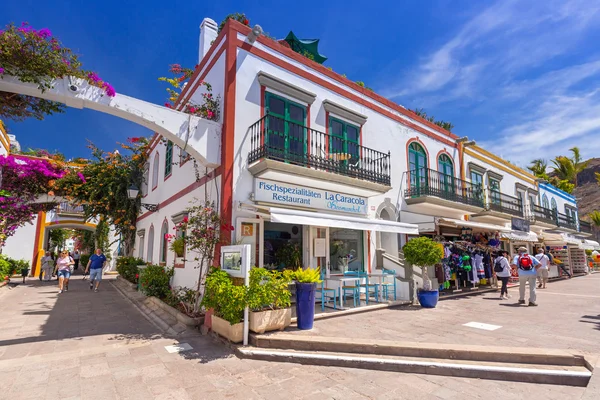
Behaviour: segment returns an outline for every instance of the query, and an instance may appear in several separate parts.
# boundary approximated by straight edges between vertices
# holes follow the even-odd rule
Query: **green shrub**
[[[138,266],[145,264],[144,260],[138,258],[132,257],[121,257],[117,259],[117,271],[121,277],[133,283],[137,283],[138,281],[139,270]]]
[[[247,292],[248,290],[246,286],[235,286],[227,273],[217,268],[213,268],[207,276],[204,297],[201,304],[205,307],[214,309],[215,315],[227,321],[232,325],[240,322],[243,318],[244,309],[247,305]]]
[[[156,265],[149,265],[143,269],[139,275],[140,288],[142,292],[148,296],[154,296],[160,299],[165,299],[169,294],[171,290],[170,287],[170,280],[174,273],[173,268],[167,268]]]
[[[250,272],[249,287],[247,297],[247,301],[249,308],[253,311],[259,311],[267,309],[280,309],[290,307],[291,303],[291,293],[289,289],[289,283],[292,281],[294,272],[288,270],[284,272],[274,271],[269,271],[264,268],[252,268]]]
[[[85,267],[86,267],[90,257],[90,255],[85,254],[81,254],[80,257],[80,266],[85,269]]]
[[[22,268],[30,268],[29,262],[25,260],[16,260],[9,257],[4,256],[0,256],[0,280],[4,280],[8,275],[9,279],[14,273],[20,273]]]
[[[440,263],[444,256],[443,246],[426,237],[419,237],[410,240],[403,246],[403,251],[406,261],[413,265],[422,267],[435,265],[435,264]]]
[[[9,278],[12,273],[10,271],[12,267],[10,263],[4,258],[0,256],[0,280],[4,280],[8,275]]]

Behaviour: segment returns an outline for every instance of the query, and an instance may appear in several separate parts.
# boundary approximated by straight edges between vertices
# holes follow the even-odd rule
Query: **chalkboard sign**
[[[511,229],[513,230],[525,232],[530,232],[530,225],[529,221],[521,218],[513,217],[512,218]]]

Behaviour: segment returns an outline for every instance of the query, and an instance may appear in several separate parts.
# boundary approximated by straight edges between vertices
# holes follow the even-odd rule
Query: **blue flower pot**
[[[313,328],[315,308],[315,301],[316,283],[302,283],[296,282],[296,305],[297,327],[302,330],[309,330]]]
[[[417,295],[419,302],[423,308],[435,308],[438,302],[439,298],[439,291],[437,290],[429,291],[425,291],[421,290]]]

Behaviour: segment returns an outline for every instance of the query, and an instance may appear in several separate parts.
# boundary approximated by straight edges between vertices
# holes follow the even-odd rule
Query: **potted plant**
[[[320,275],[320,269],[309,269],[311,268],[305,270],[299,269],[293,272],[293,276],[296,281],[296,305],[297,325],[298,329],[305,330],[313,329],[314,318],[316,285],[321,282]]]
[[[403,248],[403,251],[406,261],[413,265],[423,268],[423,288],[418,290],[417,297],[422,307],[428,308],[432,308],[436,307],[439,297],[439,291],[436,289],[432,290],[430,281],[427,275],[427,268],[440,262],[444,256],[443,249],[440,245],[429,238],[425,237],[419,237],[408,241]]]
[[[267,331],[278,330],[282,330],[291,324],[291,293],[289,289],[289,284],[292,280],[293,271],[270,271],[264,268],[252,268],[250,271],[248,295],[248,305],[250,309],[249,318],[249,329],[254,332],[261,334]]]
[[[244,310],[247,304],[247,287],[234,285],[229,275],[224,271],[214,267],[211,272],[207,275],[205,289],[205,294],[201,304],[208,309],[214,309],[213,314],[211,318],[212,330],[222,336],[235,343],[240,343],[243,339],[243,318]]]
[[[302,251],[299,244],[292,242],[288,242],[279,249],[276,254],[276,259],[279,264],[280,265],[288,269],[292,269],[293,270],[301,268],[302,262]]]
[[[170,249],[176,254],[175,263],[176,266],[180,266],[184,264],[185,246],[185,239],[183,236],[179,236],[171,242],[170,247]]]

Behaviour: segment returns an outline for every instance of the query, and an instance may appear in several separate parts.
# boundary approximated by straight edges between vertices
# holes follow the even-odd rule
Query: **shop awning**
[[[514,241],[533,242],[538,242],[538,235],[534,232],[508,231],[510,232],[501,232],[501,238],[502,238]]]
[[[296,224],[331,227],[373,231],[397,233],[411,235],[419,235],[418,225],[384,220],[354,217],[350,216],[311,212],[291,209],[285,209],[270,207],[270,217],[272,222],[276,222],[290,224]]]
[[[548,233],[544,233],[543,238],[545,242],[551,242],[564,243],[568,244],[579,245],[578,246],[582,244],[582,240],[570,235],[566,233],[556,234]]]
[[[460,220],[448,218],[439,218],[438,223],[445,225],[464,227],[477,228],[482,230],[493,231],[511,231],[504,226],[491,224],[482,223],[470,221]]]
[[[587,240],[583,240],[583,242],[580,246],[580,248],[587,250],[596,250],[600,249],[600,243],[596,242],[598,241],[589,240],[585,239]]]

